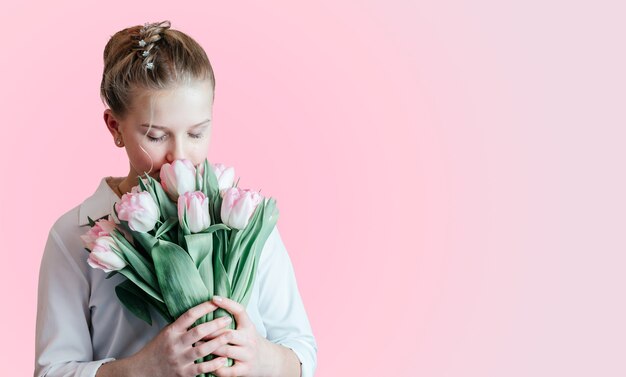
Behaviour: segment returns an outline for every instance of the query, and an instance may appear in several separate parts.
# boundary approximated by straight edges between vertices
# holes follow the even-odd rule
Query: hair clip
[[[142,55],[144,58],[148,56],[149,54],[149,52],[148,51],[144,51],[143,50]]]
[[[142,38],[138,43],[140,47],[145,47],[147,44]]]
[[[150,70],[151,70],[155,67],[154,66],[153,62],[150,62],[146,63],[146,68]]]

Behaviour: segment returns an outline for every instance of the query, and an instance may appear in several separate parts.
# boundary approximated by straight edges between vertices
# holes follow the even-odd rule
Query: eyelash
[[[164,135],[158,138],[155,138],[148,135],[148,139],[152,142],[161,142],[165,139],[167,135]],[[202,134],[188,134],[191,138],[198,139],[202,138]]]

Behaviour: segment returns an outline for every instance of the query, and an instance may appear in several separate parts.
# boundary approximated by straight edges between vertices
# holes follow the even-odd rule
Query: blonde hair
[[[123,29],[112,36],[105,47],[103,56],[104,60],[104,66],[100,91],[103,103],[108,106],[117,117],[124,118],[132,104],[133,93],[137,90],[143,90],[154,91],[173,88],[178,85],[188,83],[194,80],[210,80],[213,91],[215,87],[215,79],[212,67],[204,49],[192,38],[183,32],[172,29],[170,21],[164,21],[157,23],[148,23],[143,26],[135,26]]]

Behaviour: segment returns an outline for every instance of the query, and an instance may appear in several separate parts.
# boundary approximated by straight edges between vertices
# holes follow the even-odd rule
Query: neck
[[[129,175],[125,178],[121,180],[119,184],[117,186],[117,190],[120,197],[124,194],[130,192],[132,187],[131,182],[136,181],[137,178]]]

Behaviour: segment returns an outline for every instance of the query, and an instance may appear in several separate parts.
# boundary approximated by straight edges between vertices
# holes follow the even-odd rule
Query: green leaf
[[[170,198],[164,190],[161,184],[153,178],[147,175],[149,182],[149,189],[153,192],[156,197],[156,201],[160,208],[161,214],[164,219],[174,218],[178,217],[177,209],[177,205]]]
[[[256,276],[256,272],[260,255],[260,253],[255,253],[251,264],[251,268],[249,271],[245,271],[242,275],[242,280],[238,284],[242,288],[233,292],[233,299],[240,303],[244,306],[246,306],[249,300],[252,290],[254,279]]]
[[[117,273],[118,275],[118,271],[114,270],[107,274],[108,275],[104,278],[107,279],[109,279],[116,275]]]
[[[233,284],[232,299],[245,305],[249,300],[261,253],[268,238],[275,227],[278,217],[278,209],[277,211],[275,200],[270,199],[266,205],[262,206],[258,217],[250,224],[252,225],[246,237],[241,243],[237,252],[239,255],[234,275],[229,271]]]
[[[231,230],[231,228],[226,225],[222,223],[218,223],[220,224],[215,224],[210,226],[204,230],[198,233],[212,233],[217,231],[218,230]]]
[[[169,218],[160,226],[155,235],[156,238],[160,238],[163,234],[167,232],[171,229],[178,223],[178,219],[176,218]]]
[[[231,297],[231,288],[226,271],[224,268],[223,262],[218,254],[214,254],[213,262],[214,282],[214,295],[218,295],[224,297]]]
[[[135,287],[133,283],[129,280],[125,280],[125,281],[116,286],[115,289],[116,294],[121,303],[132,313],[152,326],[152,321],[148,304],[141,295],[137,295],[137,292],[130,287]]]
[[[214,172],[207,159],[206,158],[204,162],[203,183],[203,192],[206,196],[210,198],[210,200],[216,198],[214,197],[219,196],[219,188],[217,178]]]
[[[192,234],[188,226],[186,216],[186,207],[183,207],[183,213],[181,217],[182,218],[182,222],[180,223],[180,227],[182,230],[184,236],[186,236]]]
[[[120,232],[116,229],[111,234],[124,256],[130,265],[141,278],[154,289],[158,289],[158,284],[153,266],[128,242]]]
[[[155,244],[159,241],[157,238],[148,233],[136,232],[131,230],[131,234],[134,240],[138,242],[147,252],[147,255],[151,257],[151,251]]]
[[[203,178],[200,173],[199,169],[196,169],[195,183],[196,183],[195,187],[195,191],[203,191],[204,182]]]
[[[157,275],[163,297],[169,312],[176,319],[187,310],[209,299],[209,294],[192,259],[186,251],[176,244],[160,240],[152,250],[152,254]]]
[[[136,296],[141,298],[145,303],[151,306],[169,323],[173,322],[174,318],[168,313],[167,308],[163,302],[159,302],[149,295],[148,295],[138,287],[129,280],[123,282],[125,289]]]
[[[198,267],[199,274],[205,285],[211,297],[214,291],[214,284],[213,261],[213,250],[211,250],[207,256],[203,259]]]
[[[240,257],[241,251],[239,245],[241,241],[243,233],[242,231],[234,228],[230,232],[230,237],[226,237],[227,240],[226,245],[228,246],[222,249],[222,255],[226,262],[224,264],[226,270],[228,271],[232,270],[231,265]],[[230,274],[231,280],[232,282],[232,274]]]
[[[186,235],[185,234],[185,238],[187,246],[187,251],[194,261],[196,266],[199,266],[206,257],[212,255],[213,245],[213,236],[210,234],[206,234],[199,233]]]
[[[221,209],[223,200],[220,194],[218,192],[214,197],[210,198],[210,203],[209,207],[211,212],[211,221],[214,225],[215,224],[223,223],[221,216]]]
[[[252,244],[255,240],[262,227],[262,221],[264,209],[265,209],[264,202],[261,202],[255,210],[252,217],[246,227],[240,231],[239,239],[235,242],[233,242],[232,248],[228,251],[227,262],[225,265],[230,277],[231,281],[235,281],[237,274],[236,269],[241,270],[244,266],[236,266],[240,264],[239,260],[243,258],[248,254]]]
[[[152,297],[156,300],[160,302],[164,302],[161,297],[161,293],[151,287],[140,278],[132,269],[128,267],[128,266],[118,271],[121,274],[131,281],[143,291]]]

